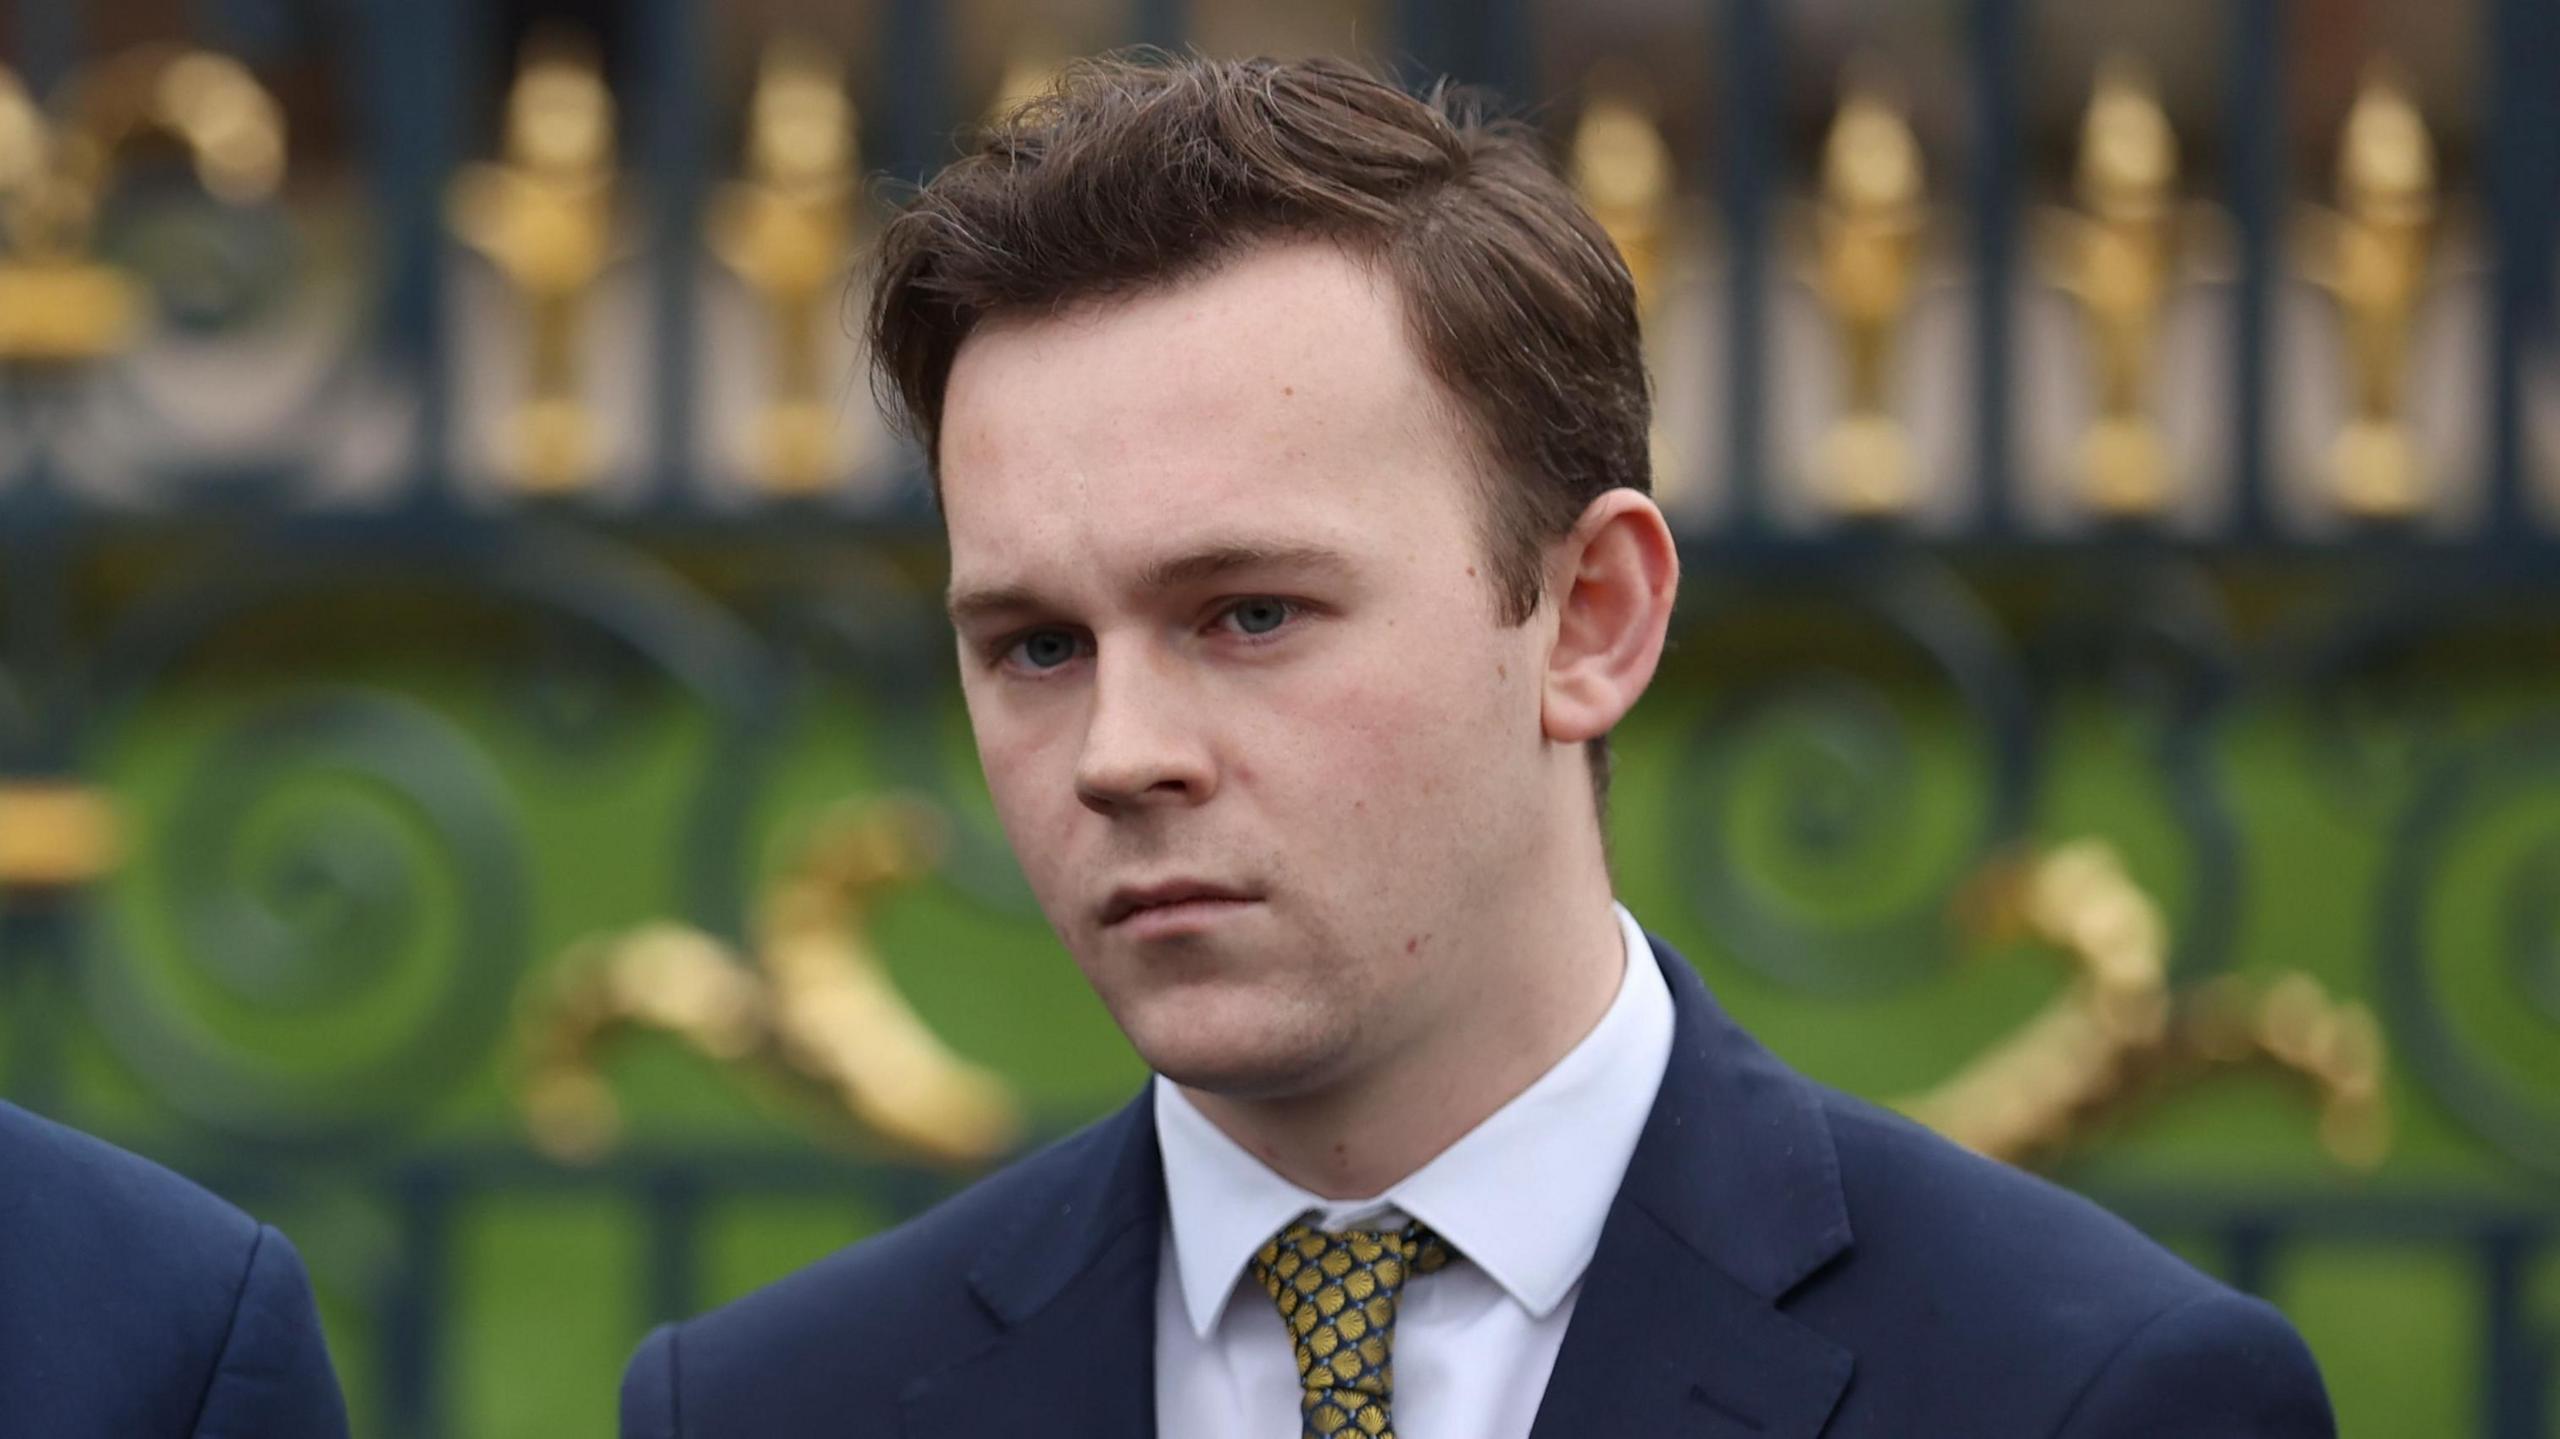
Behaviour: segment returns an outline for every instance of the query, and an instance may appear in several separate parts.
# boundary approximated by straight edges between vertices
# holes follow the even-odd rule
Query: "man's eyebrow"
[[[1344,553],[1319,544],[1238,540],[1217,542],[1147,564],[1137,579],[1142,590],[1158,591],[1188,587],[1239,572],[1269,570],[1342,572],[1352,563]],[[954,623],[963,624],[992,615],[1045,608],[1047,602],[1035,591],[1022,585],[953,588],[947,599],[947,609]]]
[[[1349,568],[1349,558],[1338,551],[1315,543],[1243,541],[1222,541],[1149,564],[1140,574],[1140,586],[1148,591],[1181,588],[1246,570],[1314,570],[1338,572]]]
[[[951,620],[958,626],[994,615],[1037,609],[1042,603],[1035,591],[1014,585],[951,590],[946,605]]]

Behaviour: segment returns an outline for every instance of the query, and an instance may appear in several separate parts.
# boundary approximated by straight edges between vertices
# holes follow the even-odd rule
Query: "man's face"
[[[1581,782],[1580,760],[1541,736],[1541,673],[1553,619],[1503,625],[1488,580],[1473,467],[1449,402],[1411,348],[1390,283],[1324,244],[1251,250],[1202,278],[1150,293],[982,328],[963,347],[947,387],[940,460],[964,692],[996,809],[1048,918],[1143,1059],[1176,1081],[1237,1098],[1296,1096],[1349,1080],[1404,1047],[1456,1031],[1482,996],[1468,969],[1537,880],[1559,788]]]

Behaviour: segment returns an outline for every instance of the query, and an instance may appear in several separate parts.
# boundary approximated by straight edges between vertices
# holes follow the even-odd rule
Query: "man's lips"
[[[1107,929],[1153,911],[1180,909],[1207,914],[1237,903],[1254,901],[1260,897],[1237,887],[1196,880],[1173,880],[1138,886],[1125,886],[1112,892],[1100,909],[1100,920]]]

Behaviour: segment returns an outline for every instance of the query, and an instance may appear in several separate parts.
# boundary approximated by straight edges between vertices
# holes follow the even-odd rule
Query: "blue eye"
[[[1237,631],[1248,636],[1258,636],[1272,633],[1284,625],[1292,615],[1293,607],[1287,602],[1276,598],[1258,597],[1240,601],[1226,611]]]
[[[1053,629],[1036,631],[1022,637],[1011,647],[1010,656],[1026,667],[1035,670],[1055,669],[1077,657],[1079,646],[1074,636],[1066,631]]]

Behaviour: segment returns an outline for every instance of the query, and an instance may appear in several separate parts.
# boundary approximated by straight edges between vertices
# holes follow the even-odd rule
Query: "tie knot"
[[[1321,1230],[1300,1222],[1285,1227],[1252,1259],[1248,1270],[1273,1300],[1291,1336],[1302,1384],[1302,1430],[1306,1436],[1365,1435],[1391,1439],[1392,1341],[1398,1297],[1410,1277],[1444,1268],[1453,1255],[1445,1243],[1418,1221],[1399,1230]]]

